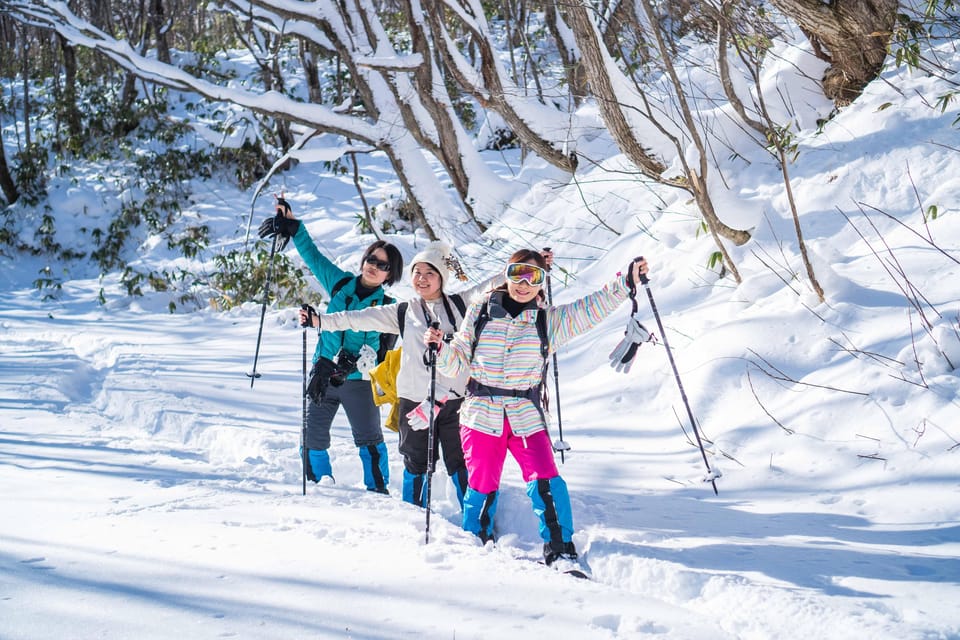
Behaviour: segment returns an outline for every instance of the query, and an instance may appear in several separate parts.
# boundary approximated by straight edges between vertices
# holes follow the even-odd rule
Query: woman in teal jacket
[[[331,424],[340,407],[344,408],[363,466],[364,482],[368,490],[386,494],[389,481],[388,457],[381,427],[379,409],[374,403],[370,384],[357,367],[357,361],[365,372],[376,362],[381,346],[381,332],[325,331],[321,329],[313,360],[307,418],[306,448],[307,477],[316,483],[324,476],[334,477],[329,453]],[[262,238],[278,234],[293,241],[302,259],[330,297],[326,313],[367,308],[394,302],[384,293],[383,286],[393,284],[402,278],[403,260],[399,250],[388,242],[378,241],[368,246],[362,257],[360,275],[355,275],[338,267],[319,251],[303,225],[295,219],[288,204],[280,198],[277,216],[266,219],[259,229]]]

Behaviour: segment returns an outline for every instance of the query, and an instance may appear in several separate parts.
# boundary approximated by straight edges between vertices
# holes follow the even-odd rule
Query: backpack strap
[[[402,316],[401,316],[400,328],[401,334],[380,332],[379,337],[379,347],[377,351],[377,360],[379,364],[384,361],[387,353],[395,347],[398,340],[402,335]],[[382,305],[392,304],[396,300],[393,298],[384,294]]]
[[[402,338],[404,332],[405,322],[405,318],[408,306],[409,306],[408,302],[403,302],[398,305],[397,310],[397,317],[399,329],[399,334]]]
[[[466,313],[466,302],[460,294],[453,294],[449,296],[449,297],[456,307],[460,313],[460,317],[465,317]]]
[[[442,294],[441,298],[444,308],[449,320],[455,331],[457,330],[460,324],[455,316],[451,307],[449,301],[453,301],[454,305],[459,310],[461,319],[465,317],[466,313],[466,305],[462,297],[458,294],[453,294],[449,296]]]
[[[387,352],[393,349],[398,339],[398,334],[386,333],[380,333],[379,340],[379,346],[377,350],[377,363],[383,362]],[[335,283],[331,289],[330,294],[331,300],[352,280],[360,276],[347,275],[343,277]],[[384,294],[382,304],[387,305],[396,302],[394,298]],[[401,318],[400,324],[402,336],[403,321]],[[348,296],[347,306],[351,305],[351,300]],[[344,338],[341,332],[341,347],[343,344]]]
[[[339,291],[343,289],[355,277],[351,275],[347,275],[336,282],[330,290],[330,300],[332,301]],[[340,332],[341,344],[341,348],[343,347],[345,340],[344,332]],[[348,295],[346,303],[347,308],[351,304],[351,300]],[[378,362],[380,361],[379,354],[379,349],[378,352]]]
[[[547,330],[547,315],[546,310],[541,308],[537,310],[536,324],[541,343],[541,355],[546,362],[550,349],[549,337]]]
[[[339,280],[335,283],[331,289],[330,294],[331,299],[353,279],[354,279],[354,276],[348,275]]]
[[[402,303],[398,306],[404,309],[398,309],[398,317],[400,328],[400,334],[394,333],[379,332],[379,347],[377,351],[377,359],[378,363],[384,362],[387,352],[395,348],[398,339],[402,337],[403,325],[406,303]],[[394,299],[385,295],[383,301],[384,306],[385,305],[394,303]]]
[[[489,296],[487,296],[484,301],[479,311],[476,319],[474,323],[474,336],[471,344],[470,357],[470,361],[472,362],[479,339],[484,327],[490,319],[489,308]]]
[[[549,356],[550,347],[549,338],[547,331],[547,310],[540,307],[537,311],[536,325],[541,342],[541,354],[543,358],[543,366],[541,372],[541,379],[538,387],[540,403],[534,402],[546,423],[545,411],[549,410],[549,401],[547,387],[547,376],[550,363]]]

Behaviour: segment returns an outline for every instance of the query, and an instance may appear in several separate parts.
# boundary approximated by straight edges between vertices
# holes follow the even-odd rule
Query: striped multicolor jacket
[[[450,343],[442,347],[437,357],[437,366],[446,376],[457,377],[467,369],[471,378],[484,385],[503,389],[524,390],[540,384],[543,370],[541,344],[536,325],[536,309],[526,309],[516,317],[490,318],[483,329],[472,360],[470,355],[476,320],[485,298],[481,298],[470,307],[458,333]],[[547,315],[547,330],[551,352],[595,326],[628,299],[628,289],[625,277],[620,277],[594,293],[571,303],[543,308]],[[493,435],[502,435],[505,415],[509,420],[513,434],[526,436],[546,428],[543,417],[530,399],[499,396],[468,396],[461,407],[460,420],[462,426]]]

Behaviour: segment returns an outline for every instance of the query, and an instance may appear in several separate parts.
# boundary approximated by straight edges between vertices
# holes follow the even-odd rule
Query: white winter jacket
[[[444,294],[453,317],[452,322],[441,299],[431,302],[423,301],[418,295],[407,302],[402,339],[403,348],[397,380],[397,396],[420,403],[428,397],[430,382],[430,369],[424,363],[425,346],[423,340],[428,324],[424,310],[430,315],[430,322],[440,322],[441,331],[452,334],[459,330],[463,317],[455,303],[450,299],[452,294]],[[345,330],[399,333],[398,311],[401,302],[388,305],[319,315],[323,331],[336,331]],[[438,400],[448,395],[450,399],[463,397],[470,370],[465,369],[458,377],[445,376],[438,367],[436,377],[436,392]],[[458,292],[467,308],[484,294],[503,282],[503,276],[497,276],[490,280],[467,290]]]

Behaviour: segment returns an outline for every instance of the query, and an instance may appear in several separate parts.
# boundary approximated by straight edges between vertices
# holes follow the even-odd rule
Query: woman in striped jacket
[[[513,455],[522,472],[544,542],[544,559],[548,565],[577,562],[577,552],[572,541],[573,522],[567,486],[558,472],[540,398],[548,354],[599,323],[627,299],[629,291],[626,275],[619,276],[601,289],[575,302],[554,306],[544,306],[542,288],[549,262],[542,254],[532,250],[521,250],[512,255],[505,269],[507,283],[470,307],[459,331],[448,344],[443,344],[440,331],[427,329],[423,342],[438,345],[437,366],[445,375],[457,377],[467,370],[470,377],[460,415],[462,444],[468,472],[468,487],[463,506],[463,528],[478,535],[483,542],[493,539],[493,520],[497,505],[500,479],[507,451]],[[647,273],[647,263],[642,258],[631,264],[633,282],[640,282],[640,273]],[[538,329],[539,314],[546,316]],[[545,331],[547,346],[541,336]]]

